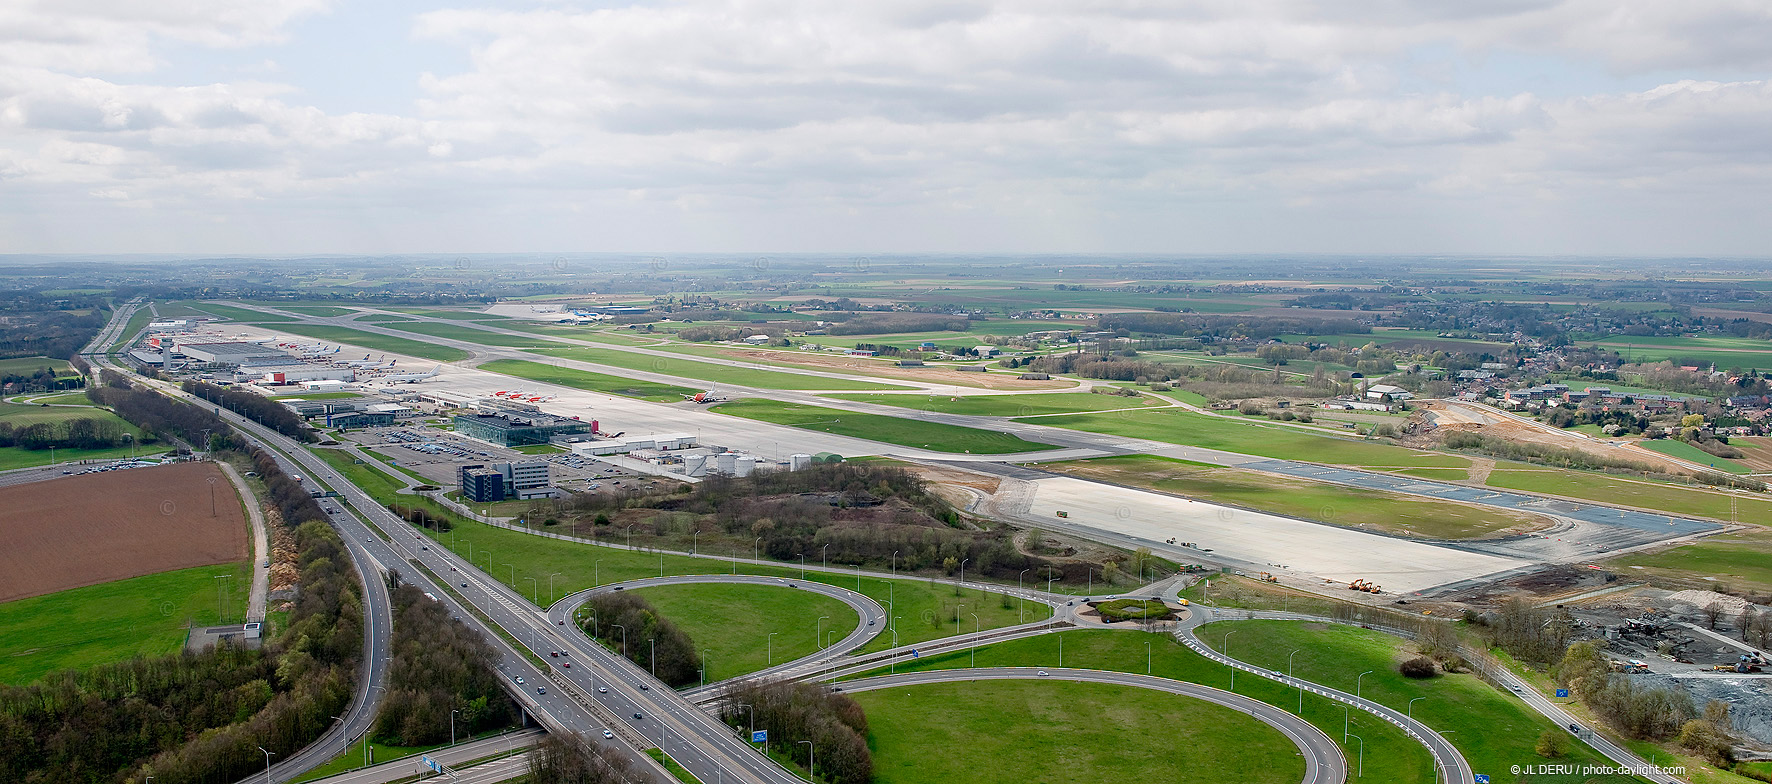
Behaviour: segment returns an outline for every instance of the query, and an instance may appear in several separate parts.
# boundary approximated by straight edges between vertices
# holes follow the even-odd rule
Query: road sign
[[[751,732],[751,742],[756,743],[767,742],[767,730],[761,730]]]
[[[1474,774],[1474,784],[1490,784],[1490,777],[1486,774]]]
[[[1570,697],[1568,688],[1560,688],[1555,690],[1555,696],[1558,698],[1566,698]]]
[[[429,757],[421,754],[421,762],[435,772],[440,773],[442,772],[442,768],[440,764]]]
[[[919,658],[920,655],[916,649],[912,649],[910,652],[913,658]]]

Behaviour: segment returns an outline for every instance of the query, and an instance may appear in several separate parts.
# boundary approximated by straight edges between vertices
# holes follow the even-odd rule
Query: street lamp
[[[754,545],[754,550],[753,561],[760,561],[760,544],[761,536],[755,538]]]
[[[959,573],[959,583],[956,587],[956,594],[958,595],[961,585],[965,583],[964,576],[966,563],[971,559],[967,558],[961,561]]]
[[[821,643],[823,638],[822,625],[822,621],[829,618],[829,616],[820,616],[817,620],[815,626],[815,644]]]
[[[772,638],[779,632],[773,632],[768,634],[766,642],[767,665],[772,666]]]
[[[975,618],[975,635],[971,642],[970,662],[969,666],[975,669],[976,663],[976,644],[981,628],[981,622],[977,613],[969,613]]]
[[[808,745],[809,756],[808,769],[808,781],[814,781],[814,749],[812,741],[799,741],[798,743]]]
[[[955,614],[956,616],[956,629],[955,634],[958,635],[961,633],[960,628],[960,615],[958,611],[966,606],[966,605],[962,603],[957,605]]]
[[[828,552],[829,542],[821,547],[821,568],[828,568]]]
[[[270,757],[275,753],[266,750],[261,746],[257,748],[265,754],[266,764],[266,780],[267,784],[270,784],[271,780],[270,773]]]
[[[803,553],[799,555],[801,561],[800,568],[800,577],[803,581],[805,574],[804,576],[805,568],[805,557]]]
[[[754,711],[751,705],[740,703],[735,703],[735,706],[746,710],[750,720],[750,727],[751,737],[755,737],[754,718]]]
[[[538,596],[538,581],[536,577],[530,576],[526,576],[526,579],[532,581],[532,603],[539,605]]]
[[[892,555],[891,564],[891,574],[894,579],[896,576],[896,558],[900,551],[898,550],[894,550]]]
[[[1288,668],[1287,675],[1290,680],[1293,676],[1293,658],[1300,650],[1295,650],[1288,655]],[[1303,686],[1301,681],[1298,685],[1299,692],[1298,715],[1302,717],[1302,708]]]
[[[1357,766],[1357,777],[1363,778],[1363,738],[1357,735],[1350,735],[1354,738],[1360,741]]]
[[[1357,677],[1356,686],[1356,698],[1360,698],[1363,679],[1364,675],[1372,673],[1374,671],[1367,671],[1362,673]]]
[[[1423,697],[1419,697],[1413,698],[1408,701],[1406,714],[1407,718],[1412,719],[1412,711],[1413,703],[1418,700],[1425,699],[1424,695]]]
[[[456,744],[455,723],[455,717],[459,712],[459,710],[451,710],[450,716],[451,726],[451,740],[450,745],[452,746]]]
[[[619,628],[622,630],[622,653],[623,657],[627,657],[628,653],[626,629],[625,625],[617,624],[611,624],[612,627]]]
[[[553,578],[561,574],[562,573],[553,573],[549,575],[550,585],[550,606],[554,600]]]
[[[1152,670],[1152,663],[1151,644],[1149,640],[1145,640],[1145,644],[1147,649],[1147,675],[1150,675]]]
[[[1229,659],[1228,646],[1229,636],[1235,632],[1235,630],[1227,630],[1224,638],[1223,649],[1224,655]],[[1231,671],[1230,686],[1230,690],[1234,693],[1235,676],[1237,669],[1234,664],[1230,666]]]

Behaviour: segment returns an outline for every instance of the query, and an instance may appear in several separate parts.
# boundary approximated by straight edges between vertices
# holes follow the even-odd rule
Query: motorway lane
[[[457,766],[502,752],[530,748],[546,733],[538,728],[511,732],[429,751],[423,754],[446,766]],[[318,780],[327,784],[387,784],[411,777],[417,770],[419,764],[418,754],[401,759],[382,762],[358,770],[334,775]],[[478,772],[479,766],[464,770]],[[495,781],[504,779],[487,779]]]
[[[450,594],[406,562],[433,550],[413,549],[394,535],[385,540],[342,504],[326,503],[334,511],[330,516],[365,581],[366,618],[365,637],[366,653],[362,681],[343,722],[336,722],[320,739],[286,759],[273,763],[270,777],[273,782],[286,781],[334,757],[372,727],[385,677],[391,633],[391,605],[382,576],[390,566],[400,570],[404,581],[419,586],[450,607],[454,615],[486,636],[503,655],[497,668],[510,680],[522,675],[528,683],[521,687],[509,682],[514,697],[526,711],[554,729],[581,731],[588,737],[599,736],[606,725],[558,689],[544,694],[528,690],[548,682],[545,674],[516,652]],[[270,450],[287,473],[304,476],[304,487],[327,489],[322,476],[332,481],[348,502],[382,527],[409,534],[412,529],[353,485],[337,478],[326,464],[290,440],[224,409],[219,414],[261,443],[276,444],[285,452]],[[665,773],[650,757],[625,744],[612,744],[640,768],[659,776]],[[170,385],[134,377],[180,399],[193,399]],[[441,575],[452,568],[445,560],[432,559],[431,569]],[[483,600],[497,600],[495,592],[483,592]],[[254,776],[241,784],[264,780],[262,776]],[[494,601],[485,601],[491,607],[504,606]]]
[[[1306,762],[1303,784],[1340,784],[1347,779],[1348,765],[1338,745],[1320,729],[1282,709],[1244,696],[1196,684],[1144,675],[1093,670],[1021,668],[988,668],[941,670],[874,677],[844,682],[841,687],[844,692],[859,692],[904,686],[986,680],[1055,680],[1099,683],[1156,690],[1206,701],[1247,714],[1284,734],[1297,746]]]

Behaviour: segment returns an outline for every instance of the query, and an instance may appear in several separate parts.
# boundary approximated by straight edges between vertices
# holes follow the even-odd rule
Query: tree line
[[[420,746],[448,741],[451,736],[451,711],[460,711],[454,728],[464,736],[509,724],[516,719],[516,707],[504,690],[495,666],[498,656],[495,650],[478,632],[450,616],[448,609],[412,584],[402,584],[398,571],[388,573],[394,613],[394,636],[392,641],[388,691],[373,731],[376,741],[395,746]]]
[[[580,623],[581,628],[592,637],[603,641],[638,666],[649,669],[658,679],[674,688],[699,682],[701,671],[694,643],[686,633],[668,619],[664,618],[644,599],[629,593],[609,593],[595,596],[586,604],[591,616]]]
[[[530,753],[528,767],[528,784],[628,784],[637,778],[631,763],[606,747],[591,742],[575,731],[562,734],[549,733],[539,740]]]
[[[812,774],[835,784],[866,784],[872,780],[873,764],[867,742],[868,725],[863,708],[847,695],[828,691],[822,685],[788,681],[767,682],[745,681],[733,685],[726,690],[721,710],[722,719],[735,728],[767,730],[769,748],[799,763],[802,742],[811,742]]]
[[[238,449],[245,444],[224,421],[209,410],[170,398],[148,389],[135,387],[123,375],[103,370],[98,372],[103,382],[86,390],[88,399],[95,404],[109,408],[120,417],[134,425],[140,430],[144,441],[154,440],[163,434],[183,439],[187,442],[212,449]],[[208,445],[200,444],[206,431],[210,440]]]
[[[0,447],[19,447],[30,450],[59,449],[105,449],[123,444],[128,433],[120,423],[112,419],[95,417],[80,417],[56,422],[40,422],[17,426],[11,422],[0,421]]]
[[[183,391],[231,410],[279,433],[284,436],[311,443],[319,440],[300,417],[282,404],[260,395],[242,390],[225,388],[199,381],[185,381],[182,386]]]

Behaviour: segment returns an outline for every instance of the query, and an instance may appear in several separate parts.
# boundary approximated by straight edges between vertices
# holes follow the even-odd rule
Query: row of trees
[[[122,424],[112,419],[93,417],[83,417],[57,422],[40,422],[19,426],[0,420],[0,447],[20,447],[32,450],[40,450],[52,448],[101,449],[122,445],[129,434]]]
[[[866,784],[872,780],[873,766],[867,742],[868,724],[862,708],[847,695],[828,691],[820,685],[788,681],[765,682],[745,681],[732,686],[726,692],[721,711],[723,719],[733,727],[767,730],[769,747],[784,755],[797,755],[803,742],[811,742],[812,774],[835,784]]]
[[[452,618],[444,605],[429,598],[416,586],[401,583],[399,572],[390,572],[388,578],[395,615],[388,691],[373,732],[379,742],[397,746],[418,746],[443,742],[451,738],[451,711],[460,711],[455,728],[465,734],[506,725],[515,719],[516,707],[504,691],[495,667],[497,652],[478,632]]]
[[[591,615],[581,625],[586,633],[607,643],[637,665],[648,668],[658,679],[674,687],[697,683],[701,672],[694,643],[687,634],[668,619],[664,618],[644,599],[629,593],[611,593],[593,597],[587,605]]]
[[[247,442],[234,435],[232,428],[209,410],[175,400],[147,389],[133,387],[124,376],[108,371],[99,371],[103,383],[89,388],[86,393],[89,400],[98,405],[108,407],[120,417],[135,425],[141,432],[144,441],[152,440],[164,433],[210,449],[238,449]],[[201,443],[206,436],[210,440],[206,446]]]
[[[571,732],[560,734],[550,733],[540,739],[529,755],[528,784],[627,784],[633,780],[632,765],[623,757],[606,747],[591,742],[578,733]]]
[[[312,443],[318,440],[299,415],[277,402],[263,396],[242,390],[225,388],[203,382],[186,381],[182,386],[185,392],[229,409],[285,436]]]

